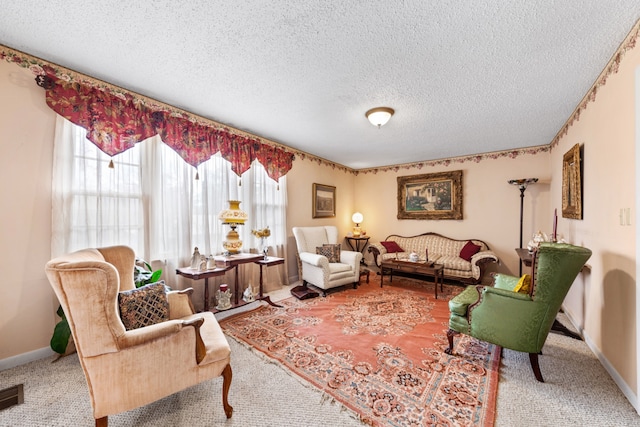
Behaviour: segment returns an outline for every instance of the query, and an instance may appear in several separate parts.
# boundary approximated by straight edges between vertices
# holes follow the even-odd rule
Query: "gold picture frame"
[[[564,218],[577,219],[582,219],[582,182],[581,178],[582,172],[580,145],[576,144],[568,151],[563,155],[562,176],[562,215]]]
[[[326,218],[335,217],[336,213],[336,187],[322,184],[313,183],[312,196],[312,209],[313,211],[312,218]]]
[[[463,201],[462,186],[463,170],[397,177],[398,192],[397,197],[398,210],[397,219],[450,219],[459,220],[463,219]]]

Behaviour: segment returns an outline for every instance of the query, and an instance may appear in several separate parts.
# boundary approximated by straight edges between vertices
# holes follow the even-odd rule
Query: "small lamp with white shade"
[[[360,224],[363,220],[363,215],[359,212],[357,212],[352,215],[352,221],[356,224],[353,228],[353,236],[356,237],[360,237],[361,235],[361,231]]]

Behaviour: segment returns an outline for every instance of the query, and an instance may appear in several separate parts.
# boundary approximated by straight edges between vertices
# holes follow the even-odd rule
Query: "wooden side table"
[[[282,308],[283,306],[276,304],[271,301],[269,296],[263,296],[263,266],[267,267],[274,265],[284,264],[284,258],[272,257],[270,256],[265,259],[261,259],[254,262],[260,266],[259,292],[258,298],[255,300],[261,300],[266,302],[272,306]]]
[[[238,266],[247,263],[253,263],[261,260],[265,257],[261,254],[241,253],[227,256],[213,256],[217,266],[218,265],[223,265],[228,269],[234,269],[235,271],[233,296],[234,298],[232,308],[244,305],[244,301],[240,302],[238,288],[239,290],[239,279]]]
[[[361,264],[365,264],[364,257],[364,250],[366,247],[370,238],[369,236],[356,237],[350,236],[345,237],[347,243],[352,250],[357,252],[361,252],[363,254],[363,258],[361,260]],[[355,248],[354,246],[355,243]]]
[[[224,267],[216,268],[212,270],[201,271],[197,269],[193,269],[189,267],[185,267],[181,268],[177,268],[175,273],[182,276],[193,280],[197,280],[204,279],[204,311],[210,311],[209,294],[209,286],[208,279],[212,277],[224,275],[231,267]]]
[[[366,282],[368,285],[370,278],[370,271],[368,268],[364,267],[361,267],[359,273],[359,279],[361,280],[363,276],[366,277]]]
[[[215,256],[216,265],[219,265],[215,269],[203,271],[186,267],[176,269],[176,274],[195,280],[204,279],[204,311],[218,311],[211,309],[209,301],[210,297],[208,278],[223,275],[229,270],[234,269],[235,273],[233,289],[234,299],[230,309],[237,308],[246,304],[244,300],[239,299],[239,282],[238,266],[247,263],[257,263],[260,267],[260,271],[259,294],[255,301],[262,300],[275,307],[283,307],[272,302],[269,296],[264,296],[263,291],[263,266],[267,267],[284,263],[284,258],[272,257],[268,257],[264,260],[264,255],[258,254],[242,253],[228,256]]]

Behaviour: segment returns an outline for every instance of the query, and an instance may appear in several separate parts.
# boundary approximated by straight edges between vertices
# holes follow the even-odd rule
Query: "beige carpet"
[[[233,419],[225,420],[221,401],[221,379],[215,379],[136,410],[109,417],[110,426],[279,426],[357,426],[362,425],[350,413],[279,367],[229,338],[232,349],[234,376],[229,398],[234,408]],[[546,384],[535,381],[526,355],[504,349],[499,383],[496,426],[640,426],[640,417],[619,390],[584,342],[551,333],[539,361]],[[85,380],[77,358],[73,354],[52,365],[51,359],[44,359],[0,372],[0,389],[20,383],[25,383],[25,403],[0,412],[0,426],[94,426]],[[273,300],[288,296],[288,289],[272,294]]]

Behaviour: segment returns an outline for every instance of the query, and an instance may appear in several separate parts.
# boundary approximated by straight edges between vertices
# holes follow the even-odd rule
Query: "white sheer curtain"
[[[249,219],[238,231],[243,241],[243,252],[256,248],[259,242],[251,233],[252,229],[268,227],[273,231],[267,242],[271,246],[270,255],[284,257],[286,238],[286,176],[277,183],[268,177],[262,165],[258,161],[240,178],[232,172],[230,163],[217,155],[198,167],[199,180],[194,179],[197,172],[156,136],[113,158],[114,169],[107,167],[111,159],[85,138],[85,130],[58,116],[56,125],[53,176],[52,252],[53,256],[87,247],[98,247],[119,244],[130,245],[139,257],[162,265],[163,276],[171,287],[181,288],[195,285],[186,279],[176,277],[174,269],[187,265],[195,246],[205,255],[222,253],[222,243],[228,230],[217,218],[218,212],[228,206],[228,200],[240,200],[242,209],[248,213]],[[286,266],[267,267],[266,291],[287,282]],[[241,283],[251,283],[257,292],[258,266],[249,265],[242,268]],[[214,282],[231,281],[235,279],[232,272]]]
[[[141,147],[137,146],[118,157],[117,168],[108,169],[110,159],[84,138],[86,131],[58,116],[55,137],[52,184],[52,252],[54,256],[87,247],[106,246],[124,243],[132,247],[139,253],[143,249],[145,236],[139,161]]]

